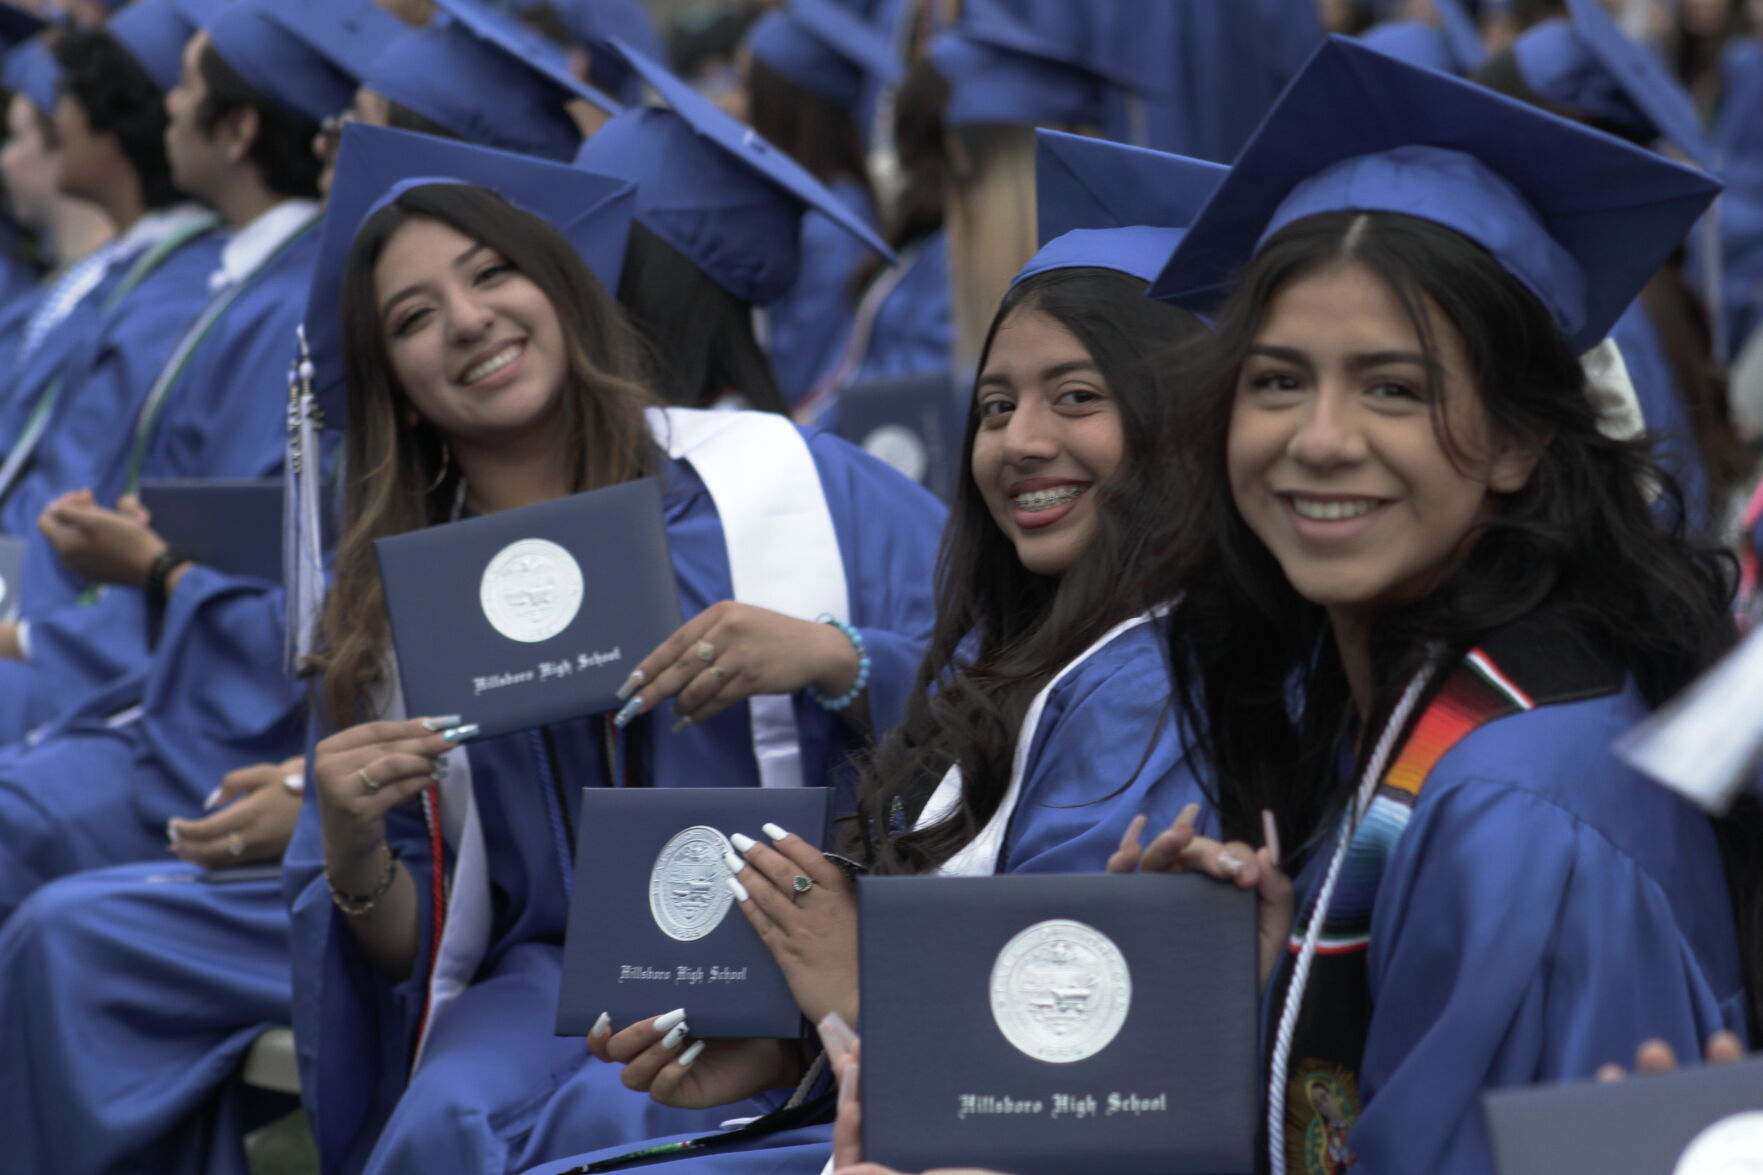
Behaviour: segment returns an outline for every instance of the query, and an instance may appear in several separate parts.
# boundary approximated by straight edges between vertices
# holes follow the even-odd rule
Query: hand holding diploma
[[[628,1089],[648,1093],[655,1102],[682,1109],[700,1109],[737,1102],[771,1089],[792,1087],[801,1077],[801,1064],[792,1041],[769,1039],[690,1040],[687,1011],[683,1008],[640,1022],[614,1034],[604,1013],[588,1034],[589,1049],[599,1060],[624,1066],[620,1079]]]
[[[857,914],[854,887],[845,874],[810,843],[772,824],[763,829],[773,841],[771,847],[736,832],[730,839],[740,856],[728,861],[737,903],[777,962],[805,1016],[813,1023],[836,1011],[847,1023],[856,1021],[858,996]]]
[[[1265,845],[1257,850],[1242,842],[1223,843],[1197,834],[1194,826],[1200,807],[1190,803],[1171,826],[1153,839],[1149,846],[1141,847],[1140,840],[1147,819],[1141,814],[1132,821],[1107,866],[1110,873],[1128,873],[1136,871],[1204,874],[1258,893],[1259,979],[1265,987],[1289,935],[1294,917],[1293,884],[1280,870],[1277,831],[1269,813],[1264,813]]]

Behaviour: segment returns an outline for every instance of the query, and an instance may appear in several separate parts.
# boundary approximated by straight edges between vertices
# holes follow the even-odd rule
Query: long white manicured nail
[[[613,722],[615,727],[622,729],[643,711],[643,703],[641,698],[633,696],[627,700],[614,716]]]
[[[1277,823],[1271,810],[1263,809],[1262,815],[1264,842],[1269,851],[1271,863],[1277,867],[1281,858],[1281,851]]]
[[[744,854],[757,844],[754,839],[740,833],[733,833],[728,837],[736,852]]]
[[[689,1068],[695,1061],[705,1048],[706,1041],[700,1040],[695,1042],[682,1053],[678,1059],[678,1064],[683,1068]]]
[[[682,1021],[666,1034],[661,1043],[662,1047],[667,1050],[671,1050],[677,1047],[684,1039],[688,1030],[688,1025]]]
[[[589,1038],[596,1041],[606,1039],[610,1034],[610,1020],[608,1012],[602,1012],[591,1028],[589,1034]]]
[[[684,1021],[686,1014],[685,1009],[679,1008],[658,1017],[654,1022],[653,1027],[656,1032],[666,1033]]]
[[[731,876],[725,879],[737,902],[744,903],[750,899],[750,895],[747,889],[737,878]]]
[[[1229,875],[1235,877],[1243,867],[1243,862],[1235,856],[1229,853],[1220,853],[1216,859],[1219,866]]]
[[[168,818],[166,825],[166,835],[169,844],[176,845],[180,839],[179,831],[176,825],[176,817]]]
[[[449,741],[457,743],[463,742],[475,737],[481,732],[478,724],[470,723],[449,728],[440,732],[443,738]]]
[[[780,840],[790,835],[783,829],[774,823],[767,823],[762,826],[762,831],[770,838],[774,841]]]
[[[462,719],[460,715],[451,715],[431,717],[422,720],[421,725],[430,732],[440,732],[461,724]]]
[[[628,700],[633,693],[643,684],[646,679],[644,673],[638,668],[632,672],[618,689],[615,694],[616,699],[622,703]]]
[[[222,791],[221,787],[217,786],[204,799],[202,806],[205,811],[211,810],[220,803],[222,796]]]
[[[741,872],[746,867],[746,862],[736,854],[725,850],[723,854],[723,858],[725,865],[732,874]]]

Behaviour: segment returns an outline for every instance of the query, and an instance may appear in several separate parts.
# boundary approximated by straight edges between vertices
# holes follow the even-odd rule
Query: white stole
[[[1012,815],[1020,800],[1028,758],[1050,694],[1066,677],[1120,635],[1165,613],[1166,609],[1157,609],[1117,624],[1061,670],[1036,694],[1025,713],[1015,748],[1008,787],[995,812],[974,839],[948,859],[939,869],[940,876],[974,876],[995,874]],[[948,769],[914,824],[917,830],[938,823],[958,808],[963,781],[958,763]]]
[[[690,462],[710,494],[724,531],[734,599],[806,620],[827,613],[842,621],[849,618],[847,587],[836,531],[813,457],[801,432],[787,418],[767,413],[669,409],[649,409],[648,420],[656,441],[675,459]],[[420,1064],[430,1031],[446,1005],[471,985],[487,949],[491,917],[488,855],[476,807],[468,753],[450,752],[440,788],[443,831],[456,859],[443,930],[428,988],[428,1015],[413,1067]],[[749,700],[754,752],[763,786],[802,786],[798,731],[790,696],[756,696]],[[387,719],[403,716],[404,707],[395,672]]]

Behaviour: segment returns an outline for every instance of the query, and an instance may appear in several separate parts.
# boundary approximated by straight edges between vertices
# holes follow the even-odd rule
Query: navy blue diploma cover
[[[859,885],[860,918],[863,1157],[902,1170],[975,1166],[1023,1175],[1235,1175],[1253,1171],[1258,1109],[1256,937],[1253,895],[1202,877],[1154,874],[864,878]]]
[[[224,574],[256,578],[278,583],[283,580],[283,481],[279,480],[142,480],[137,492],[143,506],[150,512],[153,529],[173,548]],[[326,483],[322,513],[325,548],[330,549],[335,533],[332,486]]]
[[[1698,1067],[1655,1076],[1632,1076],[1614,1085],[1586,1082],[1488,1091],[1482,1099],[1500,1175],[1661,1175],[1763,1170],[1763,1058],[1752,1058],[1735,1065]]]
[[[585,1035],[602,1011],[609,1013],[614,1030],[683,1006],[692,1037],[796,1037],[801,1030],[801,1013],[774,959],[734,901],[723,856],[729,834],[741,833],[767,844],[761,826],[771,822],[817,846],[823,844],[830,810],[827,788],[584,788],[556,1029],[559,1035]]]
[[[26,543],[24,539],[10,535],[0,535],[0,621],[11,621],[17,619],[19,606],[19,589],[21,585],[23,564],[25,557]]]
[[[459,715],[487,737],[615,708],[616,691],[638,662],[678,628],[681,616],[657,481],[645,479],[375,541],[406,707],[410,715]]]
[[[846,387],[839,391],[837,429],[841,436],[884,461],[946,501],[951,499],[961,449],[967,402],[956,386],[952,372],[885,380]]]

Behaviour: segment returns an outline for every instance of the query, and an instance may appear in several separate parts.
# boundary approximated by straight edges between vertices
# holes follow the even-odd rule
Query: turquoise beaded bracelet
[[[807,686],[807,693],[813,700],[825,709],[832,712],[842,711],[854,703],[866,688],[870,678],[872,662],[862,635],[855,627],[828,614],[823,614],[817,618],[817,622],[834,625],[852,644],[858,655],[858,672],[852,687],[844,694],[836,698],[828,698],[813,685]]]

